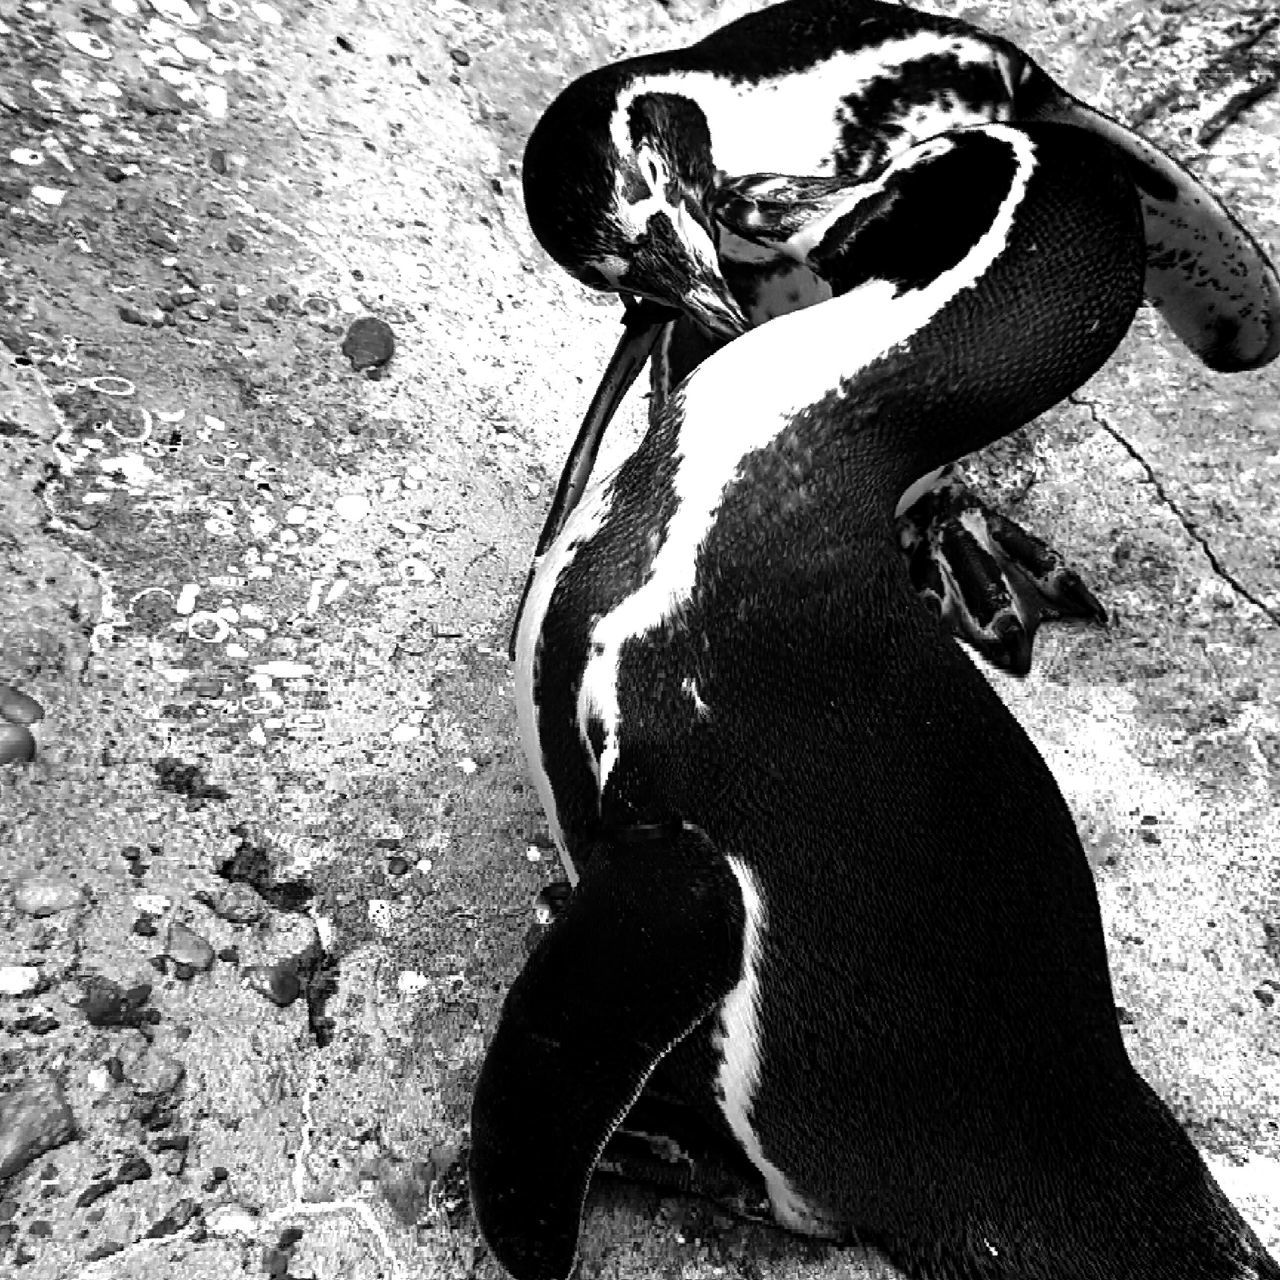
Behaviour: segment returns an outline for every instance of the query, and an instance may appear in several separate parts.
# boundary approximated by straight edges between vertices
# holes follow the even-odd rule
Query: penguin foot
[[[1050,545],[983,503],[958,480],[949,476],[898,516],[899,537],[916,590],[951,628],[994,664],[1020,677],[1030,671],[1034,636],[1042,619],[1079,616],[1105,625],[1107,612],[1079,576]]]
[[[600,1159],[597,1171],[669,1192],[694,1196],[708,1201],[739,1219],[777,1225],[765,1185],[757,1172],[733,1145],[716,1139],[687,1107],[643,1093],[620,1128],[612,1135]]]

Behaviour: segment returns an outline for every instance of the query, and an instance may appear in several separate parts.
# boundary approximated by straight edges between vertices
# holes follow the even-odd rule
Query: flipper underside
[[[1198,179],[1174,159],[1118,121],[1079,100],[1054,83],[1040,68],[1027,61],[1014,99],[1018,116],[1068,124],[1090,130],[1113,144],[1141,195],[1148,251],[1145,293],[1183,343],[1214,371],[1229,372],[1257,369],[1280,355],[1280,275],[1259,242]]]

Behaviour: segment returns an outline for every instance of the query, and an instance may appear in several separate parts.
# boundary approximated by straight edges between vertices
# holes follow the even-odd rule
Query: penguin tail
[[[963,1189],[919,1235],[897,1233],[874,1243],[912,1280],[1280,1280],[1280,1265],[1216,1182],[1195,1147],[1159,1097],[1130,1068],[1129,1079],[1106,1079],[1052,1116],[1025,1114],[1015,1124],[1024,1139],[1031,1128],[1040,1131],[1027,1143],[1021,1140],[992,1145],[986,1153],[971,1149],[974,1165],[961,1181]]]

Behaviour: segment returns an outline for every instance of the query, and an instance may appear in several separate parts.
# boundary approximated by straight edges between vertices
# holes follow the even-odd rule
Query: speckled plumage
[[[1112,153],[1086,132],[1048,123],[960,130],[908,151],[871,183],[847,188],[805,253],[833,279],[837,297],[751,331],[708,358],[675,393],[632,458],[586,496],[542,561],[518,641],[521,736],[576,888],[511,990],[481,1074],[472,1114],[471,1198],[488,1244],[517,1280],[559,1280],[572,1270],[585,1191],[605,1144],[639,1098],[676,1102],[741,1156],[784,1225],[811,1234],[873,1242],[916,1280],[1280,1280],[1280,1271],[1220,1191],[1168,1110],[1131,1067],[1117,1026],[1095,889],[1070,815],[1043,761],[996,695],[916,599],[894,541],[893,505],[910,478],[1013,429],[1070,392],[1104,361],[1126,330],[1142,293],[1143,239],[1137,194]],[[913,227],[945,198],[956,208],[922,261]],[[984,174],[983,186],[956,189],[959,174]]]

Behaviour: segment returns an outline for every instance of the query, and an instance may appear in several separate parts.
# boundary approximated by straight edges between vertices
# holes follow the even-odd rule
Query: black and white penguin
[[[473,1208],[486,1242],[515,1280],[563,1280],[573,1269],[587,1188],[606,1145],[639,1103],[681,1112],[736,1155],[785,1227],[811,1235],[873,1244],[915,1280],[1280,1280],[1280,1269],[1221,1191],[1169,1110],[1130,1065],[1118,1026],[1096,893],[1071,816],[1045,763],[989,685],[915,593],[895,539],[894,504],[912,478],[1015,429],[1069,394],[1104,362],[1129,326],[1143,292],[1145,232],[1129,170],[1094,133],[1049,122],[956,129],[905,150],[787,239],[835,297],[751,330],[711,356],[674,393],[633,456],[587,494],[541,560],[518,635],[518,695],[523,743],[574,888],[510,990],[478,1080],[472,1114],[470,1180]]]
[[[905,149],[945,129],[994,121],[1055,121],[1082,127],[1113,145],[1141,193],[1147,246],[1145,292],[1185,344],[1215,371],[1256,369],[1280,352],[1280,278],[1253,237],[1189,172],[1146,140],[1072,96],[1013,44],[963,22],[876,0],[787,0],[741,18],[686,48],[624,60],[590,72],[563,90],[530,136],[524,159],[524,193],[531,227],[550,256],[589,286],[618,291],[628,300],[624,331],[571,452],[534,558],[541,555],[584,489],[604,426],[656,347],[653,377],[656,403],[710,350],[742,329],[829,296],[824,281],[762,239],[723,191],[738,179],[781,174],[783,203],[794,195],[786,183],[866,180]],[[1100,603],[1051,548],[959,491],[949,470],[916,480],[902,497],[900,512],[918,504],[901,528],[916,583],[956,629],[990,659],[1019,674],[1029,668],[1032,637],[1041,613],[1106,618]]]

